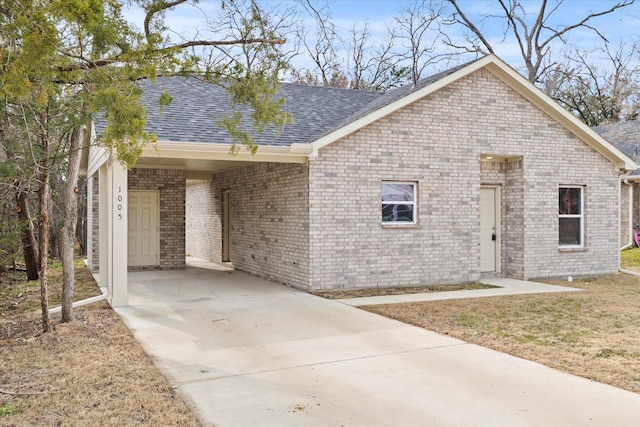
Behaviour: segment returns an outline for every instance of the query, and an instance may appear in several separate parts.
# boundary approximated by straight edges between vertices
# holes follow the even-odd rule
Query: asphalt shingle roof
[[[274,127],[268,128],[262,133],[255,132],[251,126],[250,111],[247,107],[239,106],[235,107],[244,114],[242,128],[250,133],[259,146],[289,146],[293,143],[309,143],[435,82],[468,65],[467,63],[423,79],[414,85],[408,85],[385,92],[376,92],[282,83],[281,94],[285,99],[284,110],[292,114],[294,123],[285,125],[278,133]],[[159,141],[174,142],[190,142],[228,144],[235,142],[231,136],[217,125],[217,121],[230,116],[232,112],[227,91],[220,86],[204,82],[197,78],[163,77],[152,81],[140,81],[144,92],[141,102],[148,110],[146,130],[156,135]],[[159,99],[164,91],[173,97],[172,103],[160,112]],[[99,117],[96,121],[96,131],[98,136],[106,124]]]
[[[142,101],[148,110],[147,131],[156,134],[159,140],[177,142],[230,143],[234,142],[231,136],[217,125],[217,121],[231,115],[232,111],[227,90],[217,85],[207,83],[195,78],[168,77],[157,79],[155,83],[147,82],[142,83],[145,94]],[[275,127],[268,128],[262,133],[250,132],[258,145],[287,146],[293,143],[305,143],[313,141],[350,115],[383,95],[383,93],[282,83],[281,92],[285,99],[284,109],[293,115],[293,123],[285,125],[277,136]],[[239,105],[237,109],[243,113],[243,129],[251,131],[250,109]],[[162,92],[168,92],[174,100],[160,113],[158,100]]]
[[[614,123],[600,125],[593,128],[598,133],[639,164],[640,162],[640,121],[623,121]],[[640,170],[634,170],[631,175],[640,175]]]

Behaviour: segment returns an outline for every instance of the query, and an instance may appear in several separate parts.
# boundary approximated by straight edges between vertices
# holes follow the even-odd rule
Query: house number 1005
[[[118,186],[118,191],[117,202],[118,202],[116,206],[118,212],[117,216],[118,220],[122,220],[123,219],[123,215],[122,211],[123,207],[122,202],[123,199],[121,186]]]

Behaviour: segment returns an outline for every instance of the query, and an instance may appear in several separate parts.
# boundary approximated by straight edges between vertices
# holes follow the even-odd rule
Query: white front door
[[[159,208],[158,201],[159,197],[157,191],[129,191],[128,196],[128,266],[154,266],[159,265],[159,255],[158,251],[159,243],[159,232],[158,228],[159,220]]]
[[[499,272],[499,250],[500,246],[499,241],[499,187],[482,187],[480,197],[480,262],[481,272]]]

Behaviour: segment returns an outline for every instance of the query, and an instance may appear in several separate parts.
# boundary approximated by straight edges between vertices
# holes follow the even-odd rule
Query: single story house
[[[640,226],[640,170],[636,169],[627,174],[621,175],[620,180],[620,248],[625,249],[635,245],[634,236],[635,232]],[[593,129],[635,161],[640,163],[640,122],[632,120],[599,125]]]
[[[126,171],[97,144],[91,144],[87,167],[89,182],[89,264],[108,288],[112,306],[127,305],[127,270],[139,268],[176,269],[185,267],[185,254],[219,263],[229,262],[237,269],[308,291],[427,284],[445,284],[475,281],[486,275],[520,278],[609,274],[618,270],[620,175],[637,168],[635,161],[577,119],[497,57],[490,55],[406,86],[384,93],[284,84],[281,92],[295,121],[276,134],[273,129],[255,137],[260,149],[255,156],[243,149],[235,158],[228,153],[233,140],[214,123],[229,112],[226,91],[193,78],[172,77],[144,83],[149,116],[147,130],[158,135],[157,147],[147,147],[133,169]],[[163,90],[175,98],[161,115],[156,102]],[[99,142],[100,126],[97,122],[95,136]]]

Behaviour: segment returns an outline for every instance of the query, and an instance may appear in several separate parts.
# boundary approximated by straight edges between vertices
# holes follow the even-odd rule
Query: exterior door
[[[230,219],[230,191],[224,191],[223,194],[222,205],[223,203],[222,222],[222,262],[230,262]]]
[[[481,272],[499,272],[500,237],[499,228],[499,215],[500,211],[499,194],[499,187],[482,187],[480,197],[480,262]]]
[[[159,247],[159,197],[157,191],[129,191],[128,196],[128,266],[155,266],[159,265],[159,255],[158,251]]]

